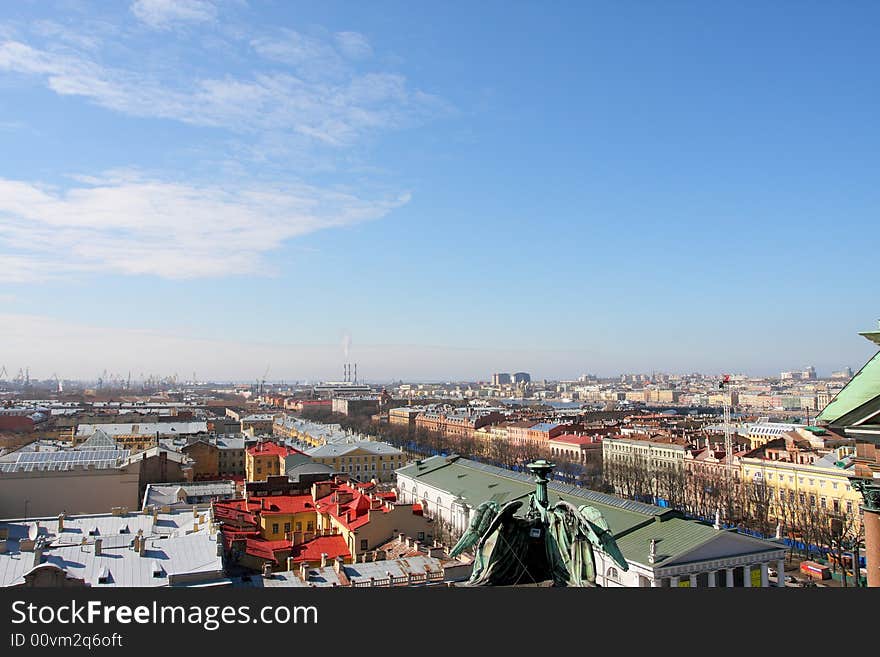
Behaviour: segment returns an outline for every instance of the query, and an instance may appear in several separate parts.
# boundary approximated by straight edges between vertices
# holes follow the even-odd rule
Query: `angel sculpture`
[[[602,514],[593,507],[582,505],[577,507],[561,499],[550,506],[547,491],[548,475],[555,465],[541,460],[526,465],[536,475],[536,492],[531,495],[525,518],[513,515],[523,506],[523,501],[513,501],[501,506],[493,501],[484,502],[477,507],[468,528],[449,554],[454,557],[475,545],[475,556],[469,586],[528,584],[551,580],[555,586],[594,586],[596,581],[594,548],[598,548],[607,555],[625,572],[629,566],[620,551]]]

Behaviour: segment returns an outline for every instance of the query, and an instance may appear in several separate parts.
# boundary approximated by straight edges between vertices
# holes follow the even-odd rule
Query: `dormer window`
[[[159,562],[154,560],[152,563],[152,576],[155,578],[160,578],[164,577],[166,573]]]
[[[111,579],[111,575],[109,569],[105,566],[103,566],[100,571],[98,577],[98,584],[106,584],[110,583]]]

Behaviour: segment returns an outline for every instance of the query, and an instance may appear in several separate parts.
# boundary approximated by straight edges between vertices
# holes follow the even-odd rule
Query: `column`
[[[708,579],[708,587],[712,588],[716,586],[716,570],[715,572],[714,570],[707,573]]]
[[[670,587],[675,588],[679,587],[680,578],[677,576],[675,576],[670,578]]]
[[[724,568],[727,572],[727,588],[733,588],[733,568]]]
[[[751,565],[746,565],[742,566],[743,572],[743,587],[751,587]]]
[[[655,578],[651,580],[651,587],[653,588],[657,588],[662,587],[662,584],[663,578]]]
[[[760,566],[761,587],[765,588],[769,586],[768,571],[768,564],[764,561]]]
[[[777,565],[777,587],[785,587],[785,577],[784,573],[785,559],[779,559]]]
[[[694,588],[697,587],[697,575],[695,574],[690,574],[689,577],[690,583],[690,587]]]

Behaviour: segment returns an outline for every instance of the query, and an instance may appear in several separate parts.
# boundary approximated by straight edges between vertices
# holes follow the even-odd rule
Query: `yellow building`
[[[285,475],[285,457],[298,452],[290,448],[281,446],[275,443],[268,441],[257,444],[246,451],[245,468],[246,481],[264,481],[270,476]]]
[[[836,513],[855,513],[862,499],[861,494],[851,488],[848,477],[852,474],[852,469],[837,464],[846,463],[855,448],[840,447],[812,462],[794,462],[769,458],[760,458],[745,456],[740,461],[742,481],[765,483],[768,489],[772,517],[777,517],[776,508],[784,501],[801,505],[805,508],[820,508]]]
[[[350,443],[330,443],[308,450],[308,455],[314,462],[324,464],[334,469],[335,472],[344,473],[363,481],[375,480],[380,481],[393,481],[395,470],[406,465],[405,457],[402,451],[384,442],[363,440]]]

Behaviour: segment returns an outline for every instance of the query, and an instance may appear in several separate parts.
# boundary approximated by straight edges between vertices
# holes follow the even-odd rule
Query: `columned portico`
[[[777,587],[785,587],[785,577],[784,572],[785,560],[780,558],[777,563],[777,569],[776,567],[777,575]]]
[[[751,565],[747,564],[742,566],[743,572],[743,587],[751,587]]]
[[[765,562],[761,562],[760,567],[761,587],[768,587],[769,583],[768,574],[768,564]]]
[[[708,587],[712,588],[716,586],[716,571],[710,571],[708,574]]]
[[[726,568],[726,585],[729,589],[734,587],[734,568]]]

